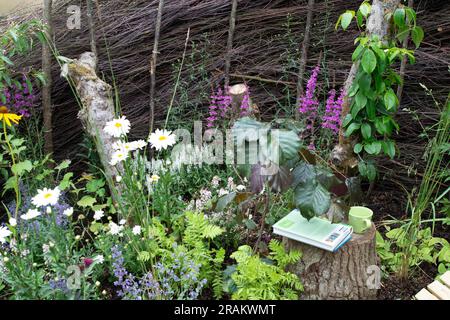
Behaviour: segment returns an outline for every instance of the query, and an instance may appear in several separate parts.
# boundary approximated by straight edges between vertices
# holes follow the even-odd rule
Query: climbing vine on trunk
[[[414,51],[403,48],[401,43],[409,35],[418,49],[424,35],[422,28],[416,25],[416,12],[410,7],[399,7],[391,12],[381,12],[388,23],[389,37],[381,38],[378,34],[362,32],[360,36],[356,38],[355,43],[358,44],[352,55],[352,61],[359,66],[354,80],[348,93],[351,102],[349,111],[342,120],[342,125],[345,130],[345,137],[356,137],[358,142],[354,146],[352,151],[360,157],[359,168],[360,174],[372,181],[376,179],[376,169],[370,158],[376,156],[384,154],[391,158],[395,158],[396,150],[395,141],[391,139],[392,134],[399,131],[399,127],[394,118],[399,106],[399,101],[393,87],[400,85],[402,80],[399,74],[395,71],[393,66],[396,60],[401,60],[406,56],[411,64],[415,62]],[[349,10],[342,14],[336,24],[337,29],[340,25],[345,31],[355,18],[359,29],[368,23],[369,15],[374,14],[370,2],[364,1],[356,12]]]

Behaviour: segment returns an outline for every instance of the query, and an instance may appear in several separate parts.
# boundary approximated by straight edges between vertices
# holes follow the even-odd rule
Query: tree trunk
[[[46,79],[46,81],[42,88],[42,99],[43,117],[44,143],[44,151],[47,155],[53,153],[53,143],[52,120],[52,112],[53,112],[51,96],[52,85],[51,64],[51,58],[52,54],[50,45],[51,45],[53,39],[52,22],[52,0],[44,0],[44,22],[46,25],[45,35],[46,39],[42,46],[42,69]]]
[[[307,19],[306,22],[304,37],[302,44],[302,50],[300,62],[298,75],[297,90],[297,100],[296,107],[304,93],[303,87],[305,68],[306,64],[310,40],[310,31],[312,22],[315,0],[309,0],[308,3]],[[300,120],[300,115],[297,107],[295,111],[295,116],[296,120]]]
[[[229,84],[229,78],[231,59],[231,53],[233,45],[233,40],[235,28],[236,21],[237,1],[238,0],[232,0],[232,5],[230,17],[229,31],[228,34],[227,49],[225,61],[225,88],[228,88]]]
[[[346,300],[375,299],[380,281],[380,271],[377,265],[377,259],[375,243],[375,235],[376,231],[374,226],[364,234],[353,234],[352,239],[348,242],[336,252],[330,252],[302,243],[287,238],[283,238],[283,242],[288,250],[293,249],[300,250],[303,254],[301,261],[297,264],[289,266],[289,270],[299,276],[303,284],[304,288],[301,299],[312,300],[324,299],[333,300]]]
[[[69,78],[73,81],[82,104],[82,108],[78,115],[87,133],[91,136],[95,143],[104,169],[107,180],[112,190],[116,189],[112,178],[120,173],[121,169],[120,165],[112,166],[109,163],[114,152],[113,144],[117,139],[111,136],[104,131],[105,124],[114,118],[114,103],[112,97],[112,89],[110,85],[106,83],[97,76],[95,70],[97,66],[96,58],[92,52],[86,52],[81,55],[79,59],[68,64],[67,68]]]
[[[373,0],[372,5],[371,12],[367,22],[366,30],[368,35],[377,35],[381,40],[387,36],[388,36],[389,22],[385,18],[385,14],[389,12],[393,12],[400,2],[400,0]],[[351,142],[350,138],[345,136],[345,129],[341,126],[339,134],[339,144],[334,149],[332,153],[332,159],[335,164],[341,164],[340,166],[345,168],[345,164],[349,163],[353,164],[356,162],[351,158],[354,158],[352,142]],[[359,60],[352,65],[352,66],[344,85],[344,92],[348,93],[353,83],[359,67]],[[350,111],[351,99],[346,95],[342,106],[341,119],[343,120]]]
[[[402,80],[402,83],[398,86],[397,91],[397,96],[399,101],[399,105],[401,102],[402,95],[404,84],[403,84],[405,73],[406,65],[407,61],[407,57],[405,56],[404,56],[401,62],[401,64],[399,74]],[[408,35],[404,40],[402,45],[404,49],[408,47],[409,37]],[[413,0],[409,0],[408,3],[408,7],[412,8],[414,4],[414,2]]]

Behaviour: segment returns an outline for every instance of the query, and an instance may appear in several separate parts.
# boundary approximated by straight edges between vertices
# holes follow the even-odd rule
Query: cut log
[[[73,60],[68,64],[63,67],[63,73],[67,73],[68,79],[73,82],[79,97],[81,101],[82,107],[78,115],[83,125],[85,130],[91,137],[95,143],[110,187],[112,187],[113,182],[112,178],[120,173],[121,169],[120,165],[112,166],[109,163],[114,152],[113,145],[116,139],[105,132],[104,128],[107,122],[112,120],[115,116],[114,109],[114,103],[112,97],[112,89],[110,85],[106,83],[97,76],[95,71],[97,64],[96,57],[92,52],[87,52],[82,54],[78,60]]]
[[[353,234],[352,239],[348,242],[336,252],[330,252],[302,243],[287,238],[283,238],[284,247],[289,250],[293,249],[300,250],[303,254],[301,261],[298,263],[289,267],[289,271],[298,275],[304,286],[304,291],[299,299],[312,300],[346,300],[375,299],[376,297],[381,275],[377,263],[375,240],[376,229],[373,225],[365,234]]]
[[[228,88],[228,93],[231,98],[232,121],[236,120],[244,115],[249,116],[259,116],[259,111],[256,105],[254,105],[250,97],[249,89],[246,84],[240,83],[242,84],[236,84]],[[243,111],[242,106],[244,102],[249,109]],[[248,99],[245,103],[244,99]]]

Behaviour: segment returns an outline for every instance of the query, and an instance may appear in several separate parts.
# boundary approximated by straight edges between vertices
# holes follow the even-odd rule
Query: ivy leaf
[[[386,108],[386,110],[391,111],[395,110],[398,104],[398,99],[396,95],[392,89],[390,89],[385,93],[384,97],[384,101]]]
[[[419,47],[424,37],[424,33],[423,29],[419,26],[415,26],[412,30],[411,34],[412,38],[413,41],[416,47],[416,49]]]
[[[367,49],[364,53],[362,57],[361,63],[363,68],[366,73],[371,74],[374,70],[377,64],[377,62],[376,57],[374,53],[371,49]]]

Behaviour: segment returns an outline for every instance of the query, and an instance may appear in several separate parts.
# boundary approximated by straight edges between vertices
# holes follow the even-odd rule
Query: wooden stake
[[[236,22],[237,0],[232,0],[232,5],[230,17],[229,33],[228,34],[227,49],[225,63],[225,87],[227,88],[229,85],[229,78],[231,59],[231,52],[233,45],[233,40]]]
[[[302,45],[302,50],[300,62],[299,66],[297,88],[297,102],[300,100],[304,93],[303,87],[305,68],[306,64],[310,40],[310,32],[313,16],[313,11],[315,3],[315,0],[308,0],[308,7],[306,23],[304,37]],[[295,119],[298,120],[301,118],[296,106],[295,115]]]
[[[46,40],[42,46],[42,67],[46,80],[46,81],[42,88],[43,123],[44,137],[44,152],[47,154],[53,154],[53,143],[52,120],[52,112],[53,112],[51,96],[52,85],[51,62],[51,56],[52,54],[50,45],[53,40],[52,19],[52,0],[44,0],[44,21],[46,28],[44,32]]]
[[[149,131],[152,132],[154,124],[154,119],[155,101],[154,101],[156,81],[156,71],[157,59],[158,49],[160,34],[160,30],[162,17],[162,13],[164,5],[164,0],[159,0],[159,3],[156,23],[155,28],[154,47],[153,47],[151,63],[150,64],[151,85],[150,88],[150,116]]]

